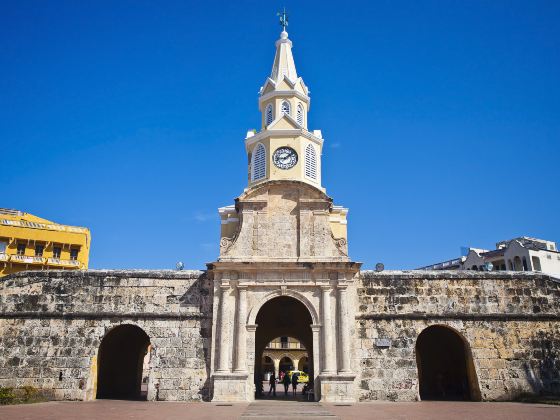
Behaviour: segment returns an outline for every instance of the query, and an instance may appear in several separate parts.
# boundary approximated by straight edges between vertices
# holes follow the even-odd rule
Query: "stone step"
[[[276,401],[257,401],[249,405],[241,417],[243,419],[259,420],[298,418],[309,420],[336,420],[340,418],[331,413],[319,403],[312,402]]]

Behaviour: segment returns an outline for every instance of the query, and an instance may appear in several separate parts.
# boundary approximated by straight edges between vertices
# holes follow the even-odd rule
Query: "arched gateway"
[[[208,273],[214,282],[213,341],[211,370],[213,401],[245,401],[253,399],[256,391],[255,376],[260,374],[263,347],[266,341],[285,333],[300,340],[307,350],[309,375],[313,383],[315,399],[326,401],[354,401],[355,367],[351,366],[351,328],[349,324],[355,313],[355,307],[348,302],[348,290],[354,290],[354,278],[361,266],[349,259],[347,241],[347,209],[333,204],[322,185],[321,162],[323,139],[320,130],[310,130],[307,126],[310,100],[308,89],[296,70],[287,33],[283,31],[276,45],[276,54],[272,71],[261,90],[258,109],[263,113],[261,131],[249,132],[246,139],[248,186],[232,205],[220,208],[221,227],[220,254],[217,261],[208,265]],[[302,111],[297,122],[292,112],[280,113],[279,103],[289,104],[288,109]],[[312,173],[309,172],[309,150],[313,151]],[[261,164],[259,176],[255,176],[257,163]],[[292,309],[282,313],[284,305]],[[258,163],[257,155],[265,159]]]
[[[148,335],[139,327],[127,324],[115,327],[105,335],[100,345],[98,359],[98,373],[97,398],[124,399],[142,399],[141,385],[144,359],[147,353],[150,342]]]
[[[419,380],[419,392],[421,400],[462,400],[467,401],[480,400],[480,393],[470,350],[463,337],[451,328],[441,325],[435,325],[424,329],[418,337],[416,345],[416,356]]]
[[[259,396],[260,387],[259,386],[263,379],[262,355],[267,344],[273,339],[280,336],[287,336],[294,337],[302,343],[306,350],[308,355],[313,353],[313,335],[311,327],[312,323],[312,318],[306,306],[293,297],[281,296],[272,299],[267,302],[260,309],[256,318],[257,324],[255,335],[255,358],[254,379],[256,390],[256,396]],[[279,368],[285,371],[298,369],[295,365],[296,359],[293,357],[286,356],[281,359]],[[310,381],[310,386],[313,386],[315,379],[311,374]],[[312,356],[309,363],[312,367]],[[310,371],[314,371],[311,366]]]

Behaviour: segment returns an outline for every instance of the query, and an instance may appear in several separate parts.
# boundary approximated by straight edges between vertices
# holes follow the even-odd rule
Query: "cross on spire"
[[[280,25],[283,27],[283,31],[286,31],[286,29],[288,25],[288,15],[287,15],[285,7],[284,7],[282,12],[278,12],[277,15],[279,18]]]

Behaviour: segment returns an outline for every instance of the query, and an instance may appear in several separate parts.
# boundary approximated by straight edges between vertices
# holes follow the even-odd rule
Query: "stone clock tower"
[[[221,221],[220,255],[217,261],[208,265],[210,275],[214,282],[212,364],[213,401],[249,401],[258,396],[258,384],[263,374],[261,360],[265,345],[277,336],[294,336],[304,345],[309,357],[309,376],[315,391],[314,398],[326,401],[353,401],[354,395],[355,363],[352,346],[355,306],[354,279],[361,266],[348,258],[347,233],[347,209],[333,204],[321,184],[321,160],[323,141],[321,130],[309,131],[307,118],[310,107],[309,90],[296,70],[292,49],[284,23],[284,29],[276,43],[276,52],[271,73],[259,91],[259,109],[263,118],[260,132],[249,131],[245,140],[245,146],[248,157],[248,186],[232,205],[219,209]]]

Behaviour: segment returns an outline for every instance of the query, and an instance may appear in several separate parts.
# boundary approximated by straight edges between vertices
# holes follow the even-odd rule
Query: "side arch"
[[[417,337],[414,349],[417,366],[419,395],[421,400],[429,399],[458,400],[463,399],[471,401],[481,401],[481,395],[478,378],[469,342],[457,329],[445,324],[432,324],[421,330]]]
[[[150,345],[150,338],[143,328],[131,323],[126,323],[114,327],[107,331],[101,341],[98,349],[97,364],[97,387],[96,398],[123,399],[145,399],[141,389],[144,360]]]
[[[312,324],[320,324],[318,314],[314,306],[306,297],[299,293],[295,291],[287,289],[289,290],[278,290],[271,292],[267,294],[262,298],[253,306],[249,312],[247,319],[247,325],[254,325],[258,314],[263,305],[269,301],[277,297],[285,296],[294,298],[300,302],[306,307],[310,314],[312,319]]]

